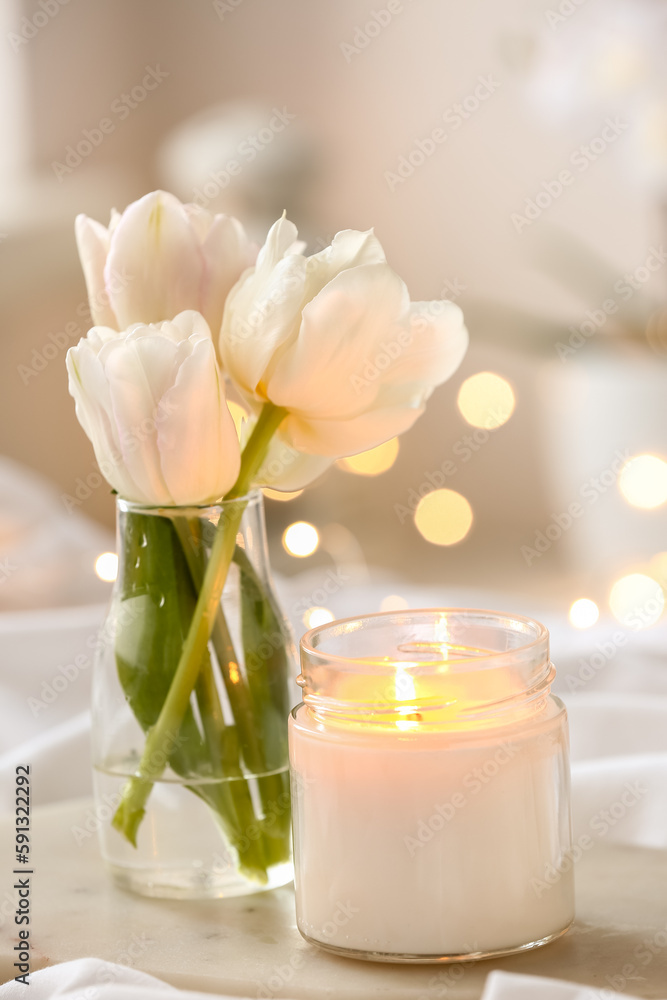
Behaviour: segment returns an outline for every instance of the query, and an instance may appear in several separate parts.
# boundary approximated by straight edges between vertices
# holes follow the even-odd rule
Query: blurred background
[[[266,499],[272,562],[281,577],[301,580],[289,609],[298,630],[350,609],[340,595],[371,580],[365,611],[406,605],[410,586],[428,585],[433,600],[464,604],[471,592],[493,592],[495,605],[530,614],[536,602],[583,628],[608,619],[632,629],[653,626],[663,613],[667,566],[667,241],[665,201],[667,174],[667,4],[662,0],[387,0],[326,2],[253,0],[2,0],[0,18],[0,327],[4,362],[0,375],[0,609],[11,611],[104,601],[114,566],[96,556],[113,548],[114,505],[68,397],[64,352],[85,333],[85,290],[74,243],[73,219],[81,211],[101,221],[155,187],[240,218],[259,240],[284,207],[314,252],[342,228],[375,228],[393,266],[407,282],[413,299],[454,298],[465,311],[472,344],[460,371],[433,395],[425,416],[400,441],[339,464],[311,489],[287,500]]]

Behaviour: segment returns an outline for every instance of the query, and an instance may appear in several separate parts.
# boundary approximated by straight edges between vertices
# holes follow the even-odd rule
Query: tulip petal
[[[118,325],[116,316],[111,306],[105,284],[104,270],[108,252],[110,239],[108,230],[97,222],[80,213],[75,219],[75,234],[78,251],[84,275],[93,325],[102,325],[117,329]]]
[[[416,383],[438,385],[447,380],[458,368],[465,354],[468,344],[468,334],[461,309],[454,302],[444,300],[439,301],[411,303],[407,329],[408,336],[404,350],[388,370],[382,385]]]
[[[82,339],[77,346],[69,349],[66,356],[66,362],[69,378],[69,391],[75,400],[76,414],[80,424],[93,444],[97,456],[98,445],[115,445],[110,422],[105,417],[110,411],[110,402],[108,384],[96,353],[90,346],[87,339]]]
[[[205,238],[202,242],[203,266],[202,282],[200,287],[201,311],[206,317],[216,342],[220,331],[225,302],[231,290],[244,272],[255,263],[257,249],[255,244],[250,243],[242,226],[236,219],[223,215],[216,215]]]
[[[271,226],[265,242],[258,254],[255,272],[258,281],[264,281],[270,273],[293,247],[298,237],[298,228],[283,215]]]
[[[119,431],[121,454],[127,472],[143,495],[151,498],[153,503],[169,505],[174,502],[163,477],[157,442],[157,429],[160,416],[159,404],[163,394],[175,379],[178,366],[182,359],[183,345],[174,344],[171,340],[154,336],[137,336],[138,331],[129,335],[124,342],[107,344],[100,353],[109,383],[113,416]]]
[[[296,251],[297,228],[284,215],[270,228],[266,241],[258,254],[256,266],[242,277],[229,294],[223,315],[219,346],[221,363],[246,395],[257,400],[267,399],[265,386],[279,355],[297,337],[301,309],[310,296],[307,291],[309,261]],[[355,242],[357,249],[368,240],[364,238]]]
[[[372,229],[365,232],[350,230],[341,231],[335,235],[330,246],[309,257],[307,261],[307,272],[308,276],[307,291],[308,299],[312,299],[331,281],[343,270],[364,265],[386,263],[385,253]]]
[[[425,410],[423,405],[413,406],[398,405],[378,408],[361,414],[355,418],[334,420],[304,419],[293,413],[289,415],[284,424],[284,433],[294,448],[309,454],[328,457],[332,460],[366,451],[408,430]]]
[[[405,348],[379,380],[374,401],[367,411],[347,419],[321,419],[296,411],[291,413],[284,426],[284,432],[295,447],[307,452],[340,457],[372,448],[408,430],[423,412],[426,402],[435,388],[451,376],[460,364],[468,345],[468,336],[461,311],[453,302],[412,303],[410,310],[409,338],[404,339]]]
[[[207,322],[201,314],[193,310],[186,310],[178,314],[172,321],[142,327],[145,330],[149,329],[155,333],[168,337],[176,343],[186,340],[211,340],[211,332]]]
[[[294,491],[304,488],[322,475],[330,466],[334,459],[328,456],[308,454],[298,451],[291,446],[282,432],[278,432],[272,439],[266,458],[255,480],[254,486],[264,486],[284,491]]]
[[[372,405],[382,380],[404,350],[401,340],[405,338],[403,324],[409,308],[409,297],[405,284],[385,263],[351,268],[340,273],[303,309],[301,326],[297,340],[285,350],[267,384],[267,393],[272,402],[308,417],[322,419],[356,416]]]
[[[110,291],[111,305],[122,330],[137,322],[147,323],[168,320],[184,310],[199,308],[203,263],[201,248],[184,208],[174,196],[158,191],[145,196],[128,207],[112,232],[105,270],[105,279]],[[111,276],[114,271],[125,274],[127,280],[112,287]]]
[[[75,401],[77,418],[91,441],[100,470],[110,484],[122,497],[139,502],[147,502],[149,498],[142,494],[127,472],[122,457],[118,432],[113,415],[108,379],[98,356],[97,347],[101,346],[101,339],[96,336],[100,331],[92,330],[87,338],[81,340],[79,345],[69,350],[66,359],[69,376],[69,390]],[[110,330],[103,333],[114,333]]]
[[[220,340],[220,353],[222,365],[245,393],[256,398],[264,396],[261,384],[267,376],[267,369],[276,359],[281,349],[297,337],[305,283],[306,259],[297,255],[291,255],[280,260],[261,282],[254,272],[241,279],[229,295],[223,318]]]
[[[199,243],[203,244],[209,232],[213,222],[214,216],[204,208],[194,203],[186,203],[181,205],[189,224],[193,230]]]
[[[216,361],[213,343],[210,338],[192,344],[192,352],[181,364],[174,384],[165,394],[160,405],[161,417],[158,421],[157,442],[164,480],[176,505],[188,505],[220,499],[235,483],[240,469],[240,449],[234,423],[227,406]]]

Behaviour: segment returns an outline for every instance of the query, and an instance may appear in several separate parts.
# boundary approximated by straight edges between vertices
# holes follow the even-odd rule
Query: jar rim
[[[507,721],[540,712],[546,702],[555,671],[549,657],[549,632],[543,624],[525,616],[472,608],[426,608],[372,613],[320,625],[307,632],[301,640],[301,673],[296,680],[303,692],[303,702],[320,718],[364,718],[380,724],[412,725],[410,719],[417,720],[420,728],[426,725],[453,728],[495,718]],[[366,626],[365,638],[355,643],[353,636]],[[329,648],[317,641],[331,636]],[[347,643],[353,652],[347,654],[339,649]]]
[[[485,650],[484,655],[469,659],[476,670],[483,669],[487,661],[489,669],[499,665],[502,657],[535,654],[543,647],[545,659],[549,659],[549,631],[541,622],[526,616],[494,610],[470,608],[445,607],[441,608],[422,608],[370,613],[366,615],[348,617],[316,626],[302,636],[300,644],[302,654],[312,661],[325,662],[344,670],[344,664],[361,664],[371,672],[394,672],[396,663],[415,664],[415,658],[409,658],[403,661],[349,656],[327,651],[314,642],[319,636],[349,634],[363,628],[364,624],[382,619],[389,624],[404,625],[412,618],[425,623],[436,615],[449,615],[455,622],[457,618],[466,618],[473,622],[482,623],[485,619],[498,625],[505,625],[508,631],[534,633],[529,641],[508,649],[491,651]],[[433,667],[434,659],[425,660],[417,666]],[[372,667],[381,667],[381,671],[374,671]]]

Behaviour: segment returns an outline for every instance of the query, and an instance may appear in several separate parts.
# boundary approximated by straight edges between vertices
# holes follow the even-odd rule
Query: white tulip
[[[255,262],[256,247],[250,243],[241,224],[234,218],[219,214],[214,216],[196,205],[182,204],[171,194],[156,190],[133,203],[121,214],[113,212],[109,229],[84,215],[77,216],[75,227],[77,244],[86,282],[93,323],[122,331],[135,323],[154,323],[171,319],[184,310],[196,310],[202,314],[217,338],[227,295],[242,273]]]
[[[278,430],[270,439],[266,453],[258,473],[254,477],[252,483],[253,487],[265,487],[288,492],[301,490],[318,478],[329,468],[334,461],[332,457],[302,453],[292,447],[282,431]],[[242,423],[240,430],[240,443],[243,450],[256,424],[256,418],[251,413]]]
[[[280,433],[299,452],[333,458],[365,451],[408,429],[420,415],[433,389],[452,375],[466,352],[468,337],[460,308],[450,301],[411,303],[406,285],[388,266],[380,243],[372,232],[345,231],[338,234],[329,248],[309,258],[293,251],[297,231],[284,217],[273,226],[254,266],[237,284],[227,298],[219,344],[222,364],[254,407],[269,402],[288,411]]]
[[[77,417],[93,445],[101,472],[122,498],[147,505],[182,506],[210,503],[222,497],[236,481],[240,465],[240,450],[236,431],[227,404],[210,331],[202,315],[187,310],[168,322],[151,325],[136,324],[123,334],[106,327],[94,327],[67,355],[70,394],[75,398]]]
[[[305,453],[294,448],[282,432],[278,431],[271,440],[266,456],[253,485],[289,492],[303,489],[324,474],[334,461],[333,457]]]

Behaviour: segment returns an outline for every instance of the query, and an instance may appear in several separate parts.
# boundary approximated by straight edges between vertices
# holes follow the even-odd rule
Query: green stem
[[[211,639],[229,703],[238,730],[241,750],[247,767],[254,773],[260,773],[265,770],[263,756],[249,693],[245,680],[239,670],[239,660],[222,610],[220,605],[212,628]],[[190,523],[184,518],[176,518],[174,522],[176,530],[186,555],[192,579],[197,592],[202,588],[206,564],[202,557],[201,540],[196,533],[198,525]],[[236,672],[232,679],[230,668],[232,664]]]
[[[246,494],[251,487],[256,476],[265,458],[271,439],[287,414],[287,410],[270,403],[265,403],[250,437],[243,451],[241,467],[236,483],[226,496],[224,500],[229,500]]]
[[[211,750],[211,765],[214,772],[219,776],[223,775],[221,759],[219,755],[224,735],[225,726],[222,708],[214,680],[210,658],[204,656],[195,688],[197,700],[199,705],[204,737]],[[198,539],[194,529],[199,526],[197,521],[192,526],[186,517],[175,517],[172,522],[188,565],[192,582],[197,594],[201,591],[204,575],[204,570],[198,550]]]
[[[187,786],[210,806],[226,838],[237,849],[240,870],[249,878],[265,884],[267,880],[267,856],[274,852],[266,850],[262,839],[252,840],[244,834],[254,826],[261,828],[240,762],[238,737],[233,728],[226,725],[209,657],[204,657],[195,690],[212,769],[218,775],[235,780],[204,787]],[[202,549],[201,535],[198,520],[178,517],[172,521],[185,555],[193,585],[198,594],[203,584],[206,563]],[[225,683],[230,682],[229,665],[236,657],[221,607],[219,605],[213,629],[212,641]],[[253,737],[256,737],[256,727],[252,726],[252,719],[239,718],[240,706],[229,699],[237,730],[249,722]]]
[[[272,437],[286,415],[285,410],[267,402],[263,408],[243,453],[240,472],[236,483],[225,499],[230,500],[238,498],[238,503],[224,506],[225,516],[220,518],[216,531],[210,557],[191,623],[172,682],[156,723],[147,735],[143,753],[136,773],[125,786],[120,803],[112,821],[115,828],[124,833],[131,842],[136,845],[136,836],[153,783],[163,772],[169,757],[169,750],[176,739],[198,677],[203,655],[209,639],[236,544],[236,536],[247,502],[242,498],[252,483],[264,460]]]
[[[209,660],[200,673],[195,689],[213,770],[216,776],[233,778],[211,784],[187,786],[213,809],[214,813],[227,839],[237,851],[240,870],[248,877],[263,884],[267,882],[267,853],[263,841],[253,841],[244,834],[254,824],[258,825],[249,788],[238,761],[238,750],[232,754],[227,751],[231,742],[226,735],[234,730],[225,727],[221,706]]]

